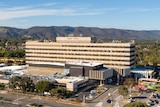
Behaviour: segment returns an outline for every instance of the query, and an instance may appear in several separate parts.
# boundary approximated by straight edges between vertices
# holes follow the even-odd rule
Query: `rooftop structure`
[[[68,37],[56,37],[56,42],[59,43],[91,43],[91,37],[76,37],[70,36]]]
[[[135,79],[144,78],[152,78],[152,74],[154,71],[154,70],[142,68],[135,68],[131,70],[131,72],[134,76]]]
[[[67,89],[68,90],[72,91],[76,91],[77,90],[85,85],[88,85],[86,83],[88,82],[88,78],[79,77],[75,77],[71,76],[73,77],[67,77],[60,79],[55,79],[58,83],[63,84],[65,84]]]

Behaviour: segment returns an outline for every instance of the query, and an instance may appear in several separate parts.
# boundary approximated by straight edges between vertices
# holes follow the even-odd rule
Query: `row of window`
[[[127,62],[131,61],[129,62],[134,61],[134,58],[129,60],[124,60],[122,59],[123,60],[117,59],[110,59],[98,58],[94,57],[90,58],[86,58],[78,57],[80,58],[72,57],[66,57],[68,58],[64,57],[60,57],[56,56],[58,57],[52,57],[43,56],[39,57],[43,59],[43,58],[54,59],[73,59],[78,60],[76,59],[81,60],[90,60],[103,61],[121,61],[122,63],[122,61],[126,62],[127,61]],[[26,60],[27,58],[27,60],[31,58],[35,58],[36,57],[28,56],[27,56]]]
[[[134,49],[133,51],[129,50],[128,51],[122,50],[104,50],[106,49],[102,50],[98,50],[88,49],[77,49],[79,48],[75,49],[50,49],[38,48],[34,47],[36,48],[28,48],[24,49],[27,51],[28,50],[33,50],[37,51],[35,50],[49,51],[49,50],[56,51],[68,51],[73,52],[71,51],[75,52],[73,51],[80,52],[111,52],[109,53],[116,52],[122,52],[126,53],[130,52],[134,52]]]
[[[27,44],[27,46],[33,46],[37,47],[41,46],[52,47],[90,47],[95,48],[93,47],[98,48],[135,48],[135,46],[98,46],[97,44],[95,45],[85,45],[87,44],[83,45],[74,45],[76,44],[70,45],[59,45],[55,44],[57,45],[52,44],[54,45],[48,44],[49,45],[45,44],[46,45],[42,44],[30,44],[32,45]]]
[[[123,53],[120,55],[116,55],[110,54],[112,55],[98,54],[93,54],[81,53],[83,54],[77,53],[61,53],[47,52],[26,52],[26,57],[27,56],[29,56],[27,54],[31,54],[29,55],[33,54],[31,55],[38,54],[40,56],[45,55],[43,54],[50,55],[67,55],[80,56],[97,56],[110,57],[131,57],[135,55],[123,55]]]

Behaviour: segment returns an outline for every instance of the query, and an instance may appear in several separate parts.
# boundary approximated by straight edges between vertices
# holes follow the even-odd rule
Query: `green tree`
[[[50,90],[51,96],[54,96],[60,98],[66,98],[73,94],[73,92],[65,90],[67,89],[62,87],[58,87],[56,88],[52,88],[54,89]]]
[[[17,77],[10,78],[9,81],[9,87],[13,89],[17,88],[23,91],[23,92],[32,91],[33,93],[34,88],[34,84],[32,80],[28,77],[23,77],[15,76]]]
[[[0,51],[0,57],[4,57],[5,52],[2,48]]]
[[[158,92],[160,93],[160,88],[158,88],[157,91]]]
[[[23,50],[16,50],[14,53],[14,57],[20,58],[24,58],[25,54],[25,51]]]
[[[30,79],[30,77],[24,77],[20,79],[22,80],[18,83],[20,83],[20,89],[24,92],[28,92],[29,91],[33,92],[34,88],[34,85],[33,80]]]
[[[129,103],[123,106],[124,107],[149,107],[146,103],[140,102],[131,102],[133,103]]]
[[[124,85],[120,85],[118,88],[118,91],[120,95],[127,96],[128,92],[128,87],[127,89]]]
[[[39,92],[43,95],[46,90],[48,93],[49,89],[50,83],[49,81],[40,81],[36,83],[35,88],[37,91],[38,92]]]
[[[134,79],[132,78],[126,78],[124,82],[123,81],[123,85],[127,85],[125,86],[129,87],[129,91],[130,91],[132,86],[136,83]]]
[[[20,86],[19,81],[21,81],[21,77],[15,76],[17,77],[10,78],[9,81],[9,87],[13,89],[21,87]]]

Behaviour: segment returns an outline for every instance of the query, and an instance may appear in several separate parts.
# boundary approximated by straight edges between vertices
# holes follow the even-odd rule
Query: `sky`
[[[81,26],[88,27],[111,28],[123,29],[136,30],[160,30],[160,0],[0,0],[0,26],[4,26],[22,28],[29,28],[35,26],[66,26],[77,27]]]

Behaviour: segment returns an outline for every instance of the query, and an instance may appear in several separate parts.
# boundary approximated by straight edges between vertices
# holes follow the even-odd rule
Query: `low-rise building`
[[[131,76],[132,74],[133,76],[136,80],[140,78],[152,78],[152,74],[154,71],[154,70],[142,68],[135,68],[130,71],[131,72]]]
[[[72,91],[76,91],[80,88],[85,87],[88,83],[89,78],[88,80],[88,78],[80,77],[76,77],[70,76],[72,77],[67,77],[59,79],[55,79],[57,83],[61,84],[65,84],[67,90]]]

